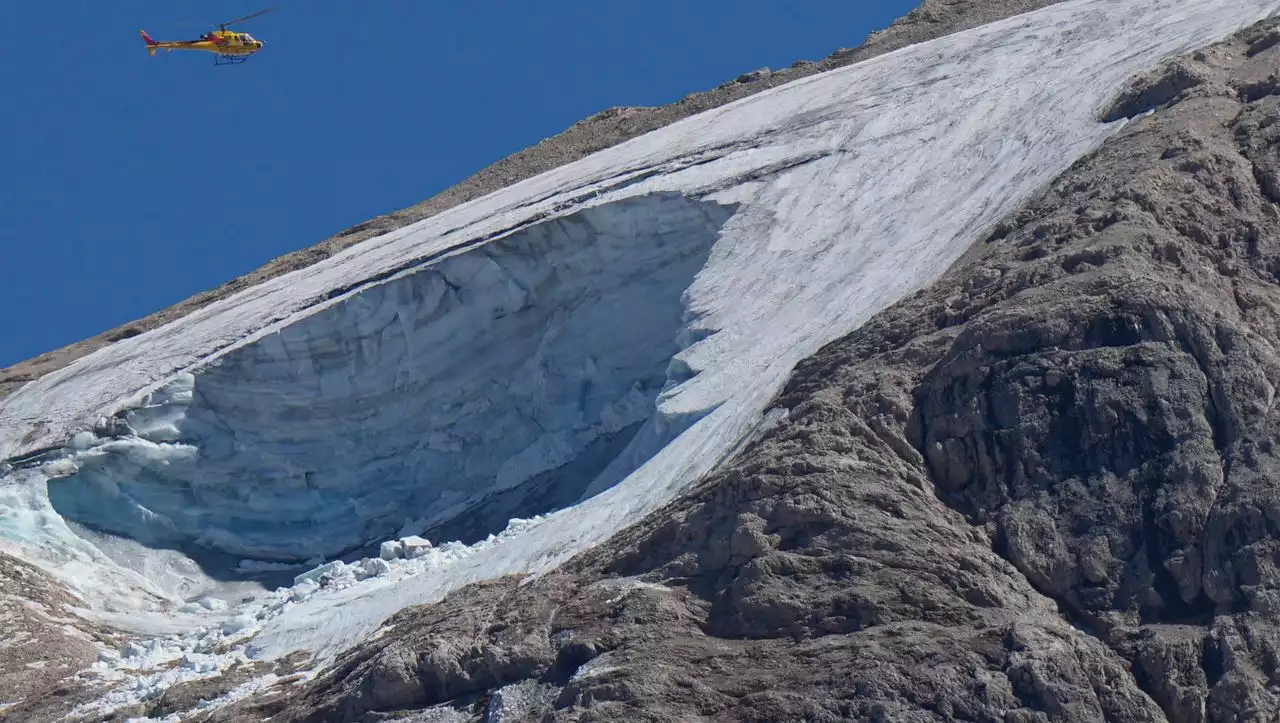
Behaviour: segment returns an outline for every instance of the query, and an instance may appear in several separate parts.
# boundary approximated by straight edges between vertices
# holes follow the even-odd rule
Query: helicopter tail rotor
[[[142,40],[144,41],[150,56],[155,56],[159,44],[147,34],[145,30],[141,30],[140,32]]]

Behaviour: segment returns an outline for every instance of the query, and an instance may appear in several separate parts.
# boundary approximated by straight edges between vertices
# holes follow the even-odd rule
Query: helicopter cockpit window
[[[245,33],[240,36],[241,41],[246,44],[251,44],[256,40],[249,34]]]

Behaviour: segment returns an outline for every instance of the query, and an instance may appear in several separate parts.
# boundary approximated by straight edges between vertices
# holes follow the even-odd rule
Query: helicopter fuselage
[[[217,29],[206,33],[197,39],[182,41],[155,41],[144,31],[140,31],[150,56],[154,56],[158,50],[188,50],[208,52],[215,54],[215,65],[230,64],[238,64],[262,49],[265,44],[248,33],[242,33],[228,30],[228,27],[272,12],[275,8],[268,8],[252,14],[223,23],[215,24]]]
[[[232,31],[218,30],[206,34],[199,39],[183,41],[153,41],[144,31],[142,34],[150,54],[154,55],[157,50],[189,50],[209,52],[228,57],[246,57],[260,51],[266,44],[247,33],[237,33]]]

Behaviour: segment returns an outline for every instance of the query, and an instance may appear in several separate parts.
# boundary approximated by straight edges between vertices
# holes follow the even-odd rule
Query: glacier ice
[[[81,442],[47,485],[51,503],[64,517],[157,546],[192,544],[261,559],[293,561],[341,555],[392,534],[413,518],[427,530],[491,499],[488,525],[476,526],[477,514],[457,534],[468,542],[501,530],[511,517],[533,515],[573,502],[655,411],[685,323],[682,295],[702,267],[732,207],[657,193],[589,208],[423,264],[225,355],[196,374],[181,374],[121,417],[131,431],[128,438]]]
[[[27,386],[0,405],[0,454],[14,465],[0,480],[0,527],[6,546],[71,580],[175,595],[174,585],[102,568],[112,560],[66,518],[162,547],[201,544],[241,557],[294,562],[361,548],[316,576],[305,570],[295,587],[216,614],[248,644],[234,653],[272,657],[302,648],[328,654],[376,632],[387,615],[496,574],[545,571],[667,502],[758,432],[772,396],[796,362],[944,272],[987,227],[1121,126],[1097,122],[1096,113],[1127,78],[1165,56],[1199,47],[1280,9],[1280,0],[1074,0],[789,84],[690,118],[348,250],[333,258],[222,300],[176,323],[127,339]],[[437,543],[417,556],[381,560],[380,542],[419,533]],[[209,636],[225,635],[220,624],[187,634],[173,650],[195,650]],[[207,596],[208,589],[184,582],[181,595]],[[543,513],[505,528],[503,517]],[[201,582],[183,571],[165,579]]]

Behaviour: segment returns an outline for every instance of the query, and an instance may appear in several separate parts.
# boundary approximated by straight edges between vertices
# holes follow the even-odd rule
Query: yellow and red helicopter
[[[217,24],[218,29],[206,33],[194,40],[176,41],[155,41],[144,30],[140,32],[150,55],[154,56],[158,50],[191,50],[215,53],[215,65],[240,64],[263,48],[265,44],[248,33],[240,33],[227,30],[228,27],[265,14],[276,8],[267,9],[224,23]]]

